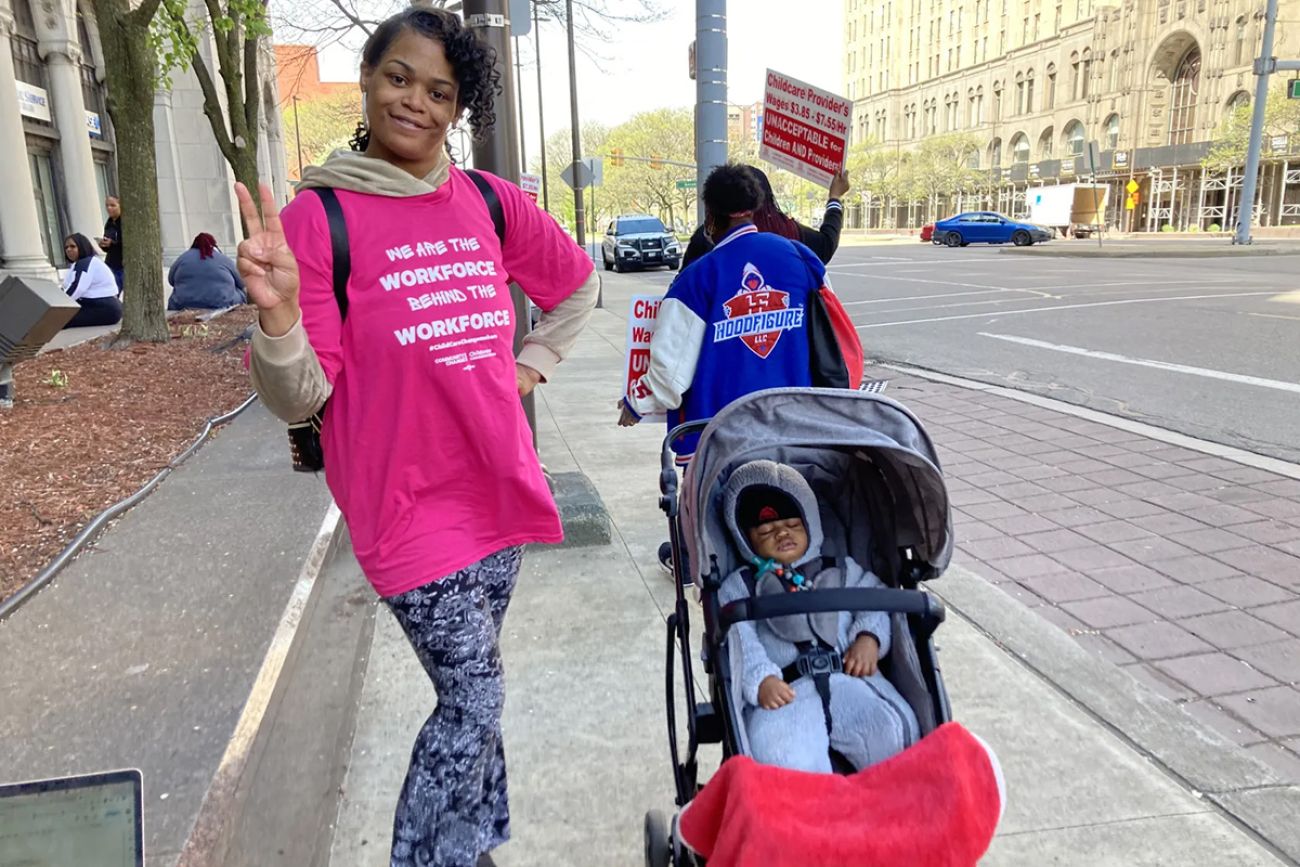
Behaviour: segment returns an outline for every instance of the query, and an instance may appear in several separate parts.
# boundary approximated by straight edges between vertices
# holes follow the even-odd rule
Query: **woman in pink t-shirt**
[[[391,864],[460,867],[492,863],[486,853],[509,838],[500,717],[504,700],[498,640],[525,543],[560,541],[560,524],[519,399],[548,378],[589,318],[599,288],[590,260],[549,216],[512,184],[483,173],[488,192],[448,162],[446,131],[463,113],[479,137],[491,128],[498,81],[494,54],[450,13],[414,6],[382,23],[365,45],[361,78],[365,118],[351,152],[339,151],[305,173],[297,196],[281,215],[263,186],[260,217],[247,189],[236,187],[251,237],[239,246],[239,267],[260,319],[252,341],[251,374],[265,405],[286,422],[306,418],[327,404],[321,433],[327,481],[349,527],[358,562],[407,635],[437,692],[437,706],[417,739],[395,817]],[[349,240],[345,311],[334,297],[331,231],[322,198],[334,191]],[[514,312],[508,283],[516,283],[544,312],[517,357],[513,354]],[[500,238],[485,199],[498,198],[505,226]]]

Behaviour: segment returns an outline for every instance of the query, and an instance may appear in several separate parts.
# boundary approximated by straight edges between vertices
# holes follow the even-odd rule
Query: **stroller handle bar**
[[[660,478],[661,506],[670,516],[675,516],[677,507],[678,477],[673,448],[677,441],[683,438],[703,431],[710,420],[704,419],[681,424],[672,429],[664,439],[661,451],[661,474]]]
[[[724,628],[738,622],[770,619],[782,616],[842,611],[876,611],[920,616],[936,624],[943,622],[946,613],[943,604],[931,594],[919,591],[881,588],[837,588],[794,593],[768,594],[733,601],[721,608],[721,620]]]

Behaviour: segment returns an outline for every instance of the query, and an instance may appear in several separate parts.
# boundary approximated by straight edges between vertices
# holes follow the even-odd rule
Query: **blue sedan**
[[[1026,246],[1051,239],[1053,235],[1050,230],[1032,224],[1016,221],[995,212],[969,212],[939,221],[935,225],[933,240],[951,247],[965,246],[971,243],[1001,244],[1010,242],[1018,246]]]

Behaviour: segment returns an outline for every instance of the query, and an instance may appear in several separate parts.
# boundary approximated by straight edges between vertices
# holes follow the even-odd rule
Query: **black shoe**
[[[670,576],[673,572],[672,546],[670,542],[664,542],[659,546],[657,554],[659,564]]]

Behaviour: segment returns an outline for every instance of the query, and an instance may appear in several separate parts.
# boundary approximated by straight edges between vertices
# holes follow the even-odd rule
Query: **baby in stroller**
[[[896,755],[920,738],[917,718],[907,702],[879,670],[878,663],[890,651],[891,631],[889,615],[870,611],[818,613],[735,623],[729,642],[740,682],[733,683],[744,705],[744,719],[753,758],[762,763],[813,772],[832,772],[836,752],[858,771]],[[719,591],[722,605],[751,595],[824,589],[885,586],[878,577],[847,557],[840,560],[821,556],[823,541],[819,509],[813,490],[797,469],[761,459],[738,467],[728,481],[723,499],[726,520],[745,565],[728,575]]]

